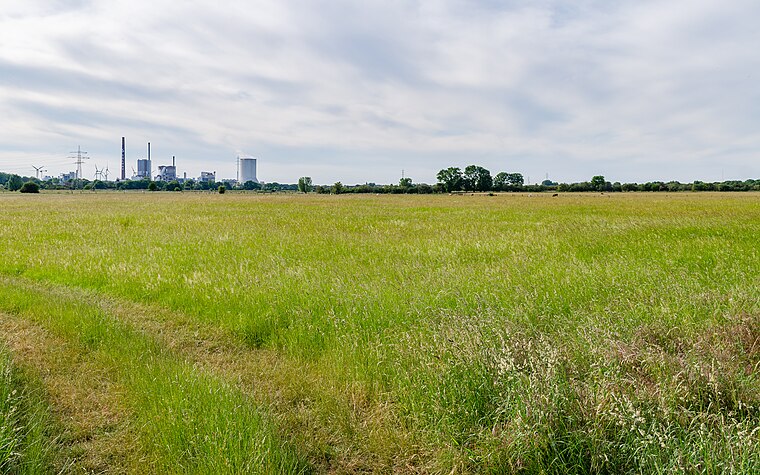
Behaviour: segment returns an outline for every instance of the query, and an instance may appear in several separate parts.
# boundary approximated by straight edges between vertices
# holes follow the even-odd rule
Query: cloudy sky
[[[45,165],[52,175],[75,169],[69,152],[80,146],[92,157],[84,166],[85,177],[107,165],[113,178],[120,166],[121,136],[127,137],[127,176],[151,141],[154,168],[176,157],[179,171],[196,177],[201,170],[218,171],[219,177],[235,177],[235,158],[239,153],[259,157],[260,180],[294,183],[300,175],[312,176],[315,183],[396,183],[403,172],[417,182],[434,183],[439,168],[479,164],[493,171],[521,172],[532,180],[582,181],[601,173],[610,181],[760,179],[760,3],[755,0],[542,0],[530,1],[280,0],[272,1],[124,0],[0,0],[0,170],[34,176],[32,165]]]

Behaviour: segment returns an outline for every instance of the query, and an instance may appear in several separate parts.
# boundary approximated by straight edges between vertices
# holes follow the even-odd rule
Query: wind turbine
[[[32,165],[32,168],[34,168],[36,172],[36,178],[39,179],[39,176],[40,172],[47,171],[43,169],[44,167],[45,166],[41,166],[37,167]]]

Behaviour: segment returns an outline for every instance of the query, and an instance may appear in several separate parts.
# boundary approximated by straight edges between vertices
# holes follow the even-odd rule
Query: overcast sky
[[[317,183],[396,183],[403,172],[417,182],[434,183],[439,168],[480,164],[493,172],[521,172],[532,180],[582,181],[600,173],[611,181],[760,179],[760,4],[757,0],[441,1],[365,0],[355,1],[0,0],[0,170],[34,176],[32,165],[45,165],[52,175],[76,169],[68,153],[80,146],[92,157],[84,166],[85,178],[108,164],[113,179],[120,168],[121,136],[127,137],[127,176],[151,141],[154,168],[177,157],[178,171],[196,177],[201,170],[218,171],[218,177],[235,177],[235,158],[239,153],[259,157],[258,178],[290,184],[306,174]]]

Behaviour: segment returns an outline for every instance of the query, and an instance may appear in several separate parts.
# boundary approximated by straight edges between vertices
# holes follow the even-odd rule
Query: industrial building
[[[200,182],[216,182],[216,172],[208,172],[202,171],[200,176],[199,179]]]
[[[172,165],[163,165],[158,167],[158,174],[155,180],[162,181],[172,181],[177,179],[176,166]]]
[[[147,144],[147,159],[137,159],[137,166],[138,166],[136,175],[137,179],[151,179],[152,170],[151,161],[151,145],[149,141]]]
[[[59,175],[59,180],[61,183],[65,183],[76,180],[77,178],[77,172],[75,171],[71,171],[73,172],[63,173]]]
[[[172,165],[160,165],[158,168],[159,173],[156,177],[156,180],[161,181],[172,181],[177,179],[176,164],[174,155],[172,158]]]
[[[137,171],[136,175],[137,179],[151,179],[151,159],[137,159]]]
[[[252,157],[237,156],[238,164],[238,175],[237,180],[238,184],[243,184],[249,181],[252,181],[258,184],[257,173],[257,159]]]

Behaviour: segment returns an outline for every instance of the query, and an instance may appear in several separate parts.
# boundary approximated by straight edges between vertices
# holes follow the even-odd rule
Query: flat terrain
[[[760,473],[760,194],[645,194],[356,196],[171,193],[96,193],[23,195],[0,193],[0,470],[16,473],[354,473],[358,472],[401,473]]]

